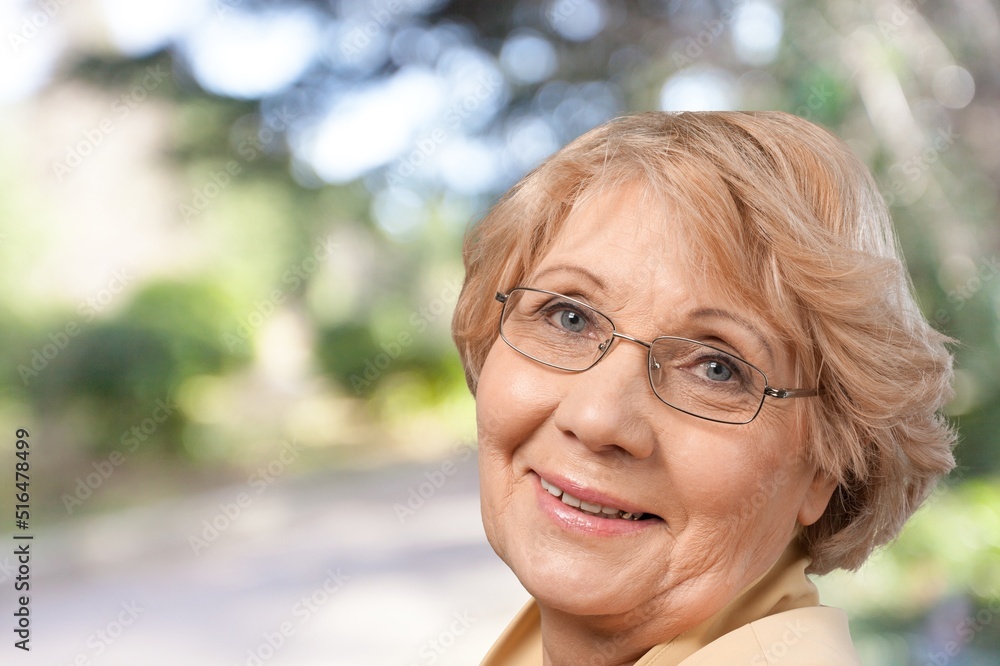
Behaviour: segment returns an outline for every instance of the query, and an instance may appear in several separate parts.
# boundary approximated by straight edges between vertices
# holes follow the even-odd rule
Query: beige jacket
[[[861,666],[849,633],[846,615],[842,610],[818,605],[818,592],[804,572],[810,560],[791,545],[770,571],[752,584],[725,607],[709,619],[672,640],[653,647],[634,666]],[[533,600],[518,615],[501,636],[480,666],[542,666],[541,612]]]

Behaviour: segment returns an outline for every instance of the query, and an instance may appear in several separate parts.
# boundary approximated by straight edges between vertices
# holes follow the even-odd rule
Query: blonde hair
[[[932,329],[914,302],[887,208],[868,169],[834,136],[807,121],[779,112],[646,113],[616,119],[579,137],[517,183],[467,235],[464,247],[466,278],[453,319],[453,333],[473,395],[481,368],[499,332],[495,293],[520,285],[546,253],[572,207],[591,190],[637,181],[675,207],[691,247],[691,270],[763,316],[793,350],[797,363],[797,386],[820,386],[822,396],[805,401],[809,454],[817,466],[834,475],[839,483],[823,516],[800,536],[816,573],[859,567],[875,547],[890,541],[953,465],[952,449],[957,436],[938,412],[951,394],[952,361],[946,337]]]

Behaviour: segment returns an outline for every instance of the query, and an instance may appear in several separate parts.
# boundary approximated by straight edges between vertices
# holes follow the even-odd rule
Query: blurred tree
[[[226,285],[224,289],[150,285],[113,314],[104,314],[30,391],[40,411],[53,396],[87,396],[124,404],[176,393],[200,374],[229,374],[276,346],[263,338],[288,315],[300,343],[315,351],[303,377],[317,370],[330,379],[333,394],[363,399],[374,420],[383,417],[379,395],[418,383],[445,402],[463,393],[447,337],[447,318],[414,315],[438,299],[459,274],[458,249],[464,227],[512,182],[564,142],[620,113],[655,108],[779,108],[810,118],[843,137],[873,166],[896,218],[916,288],[929,318],[959,340],[957,398],[950,408],[965,434],[959,454],[965,475],[1000,470],[991,448],[1000,423],[997,251],[998,113],[996,8],[979,0],[922,6],[816,3],[563,0],[501,4],[460,0],[343,0],[339,2],[206,0],[174,28],[138,46],[128,40],[148,29],[141,13],[104,18],[121,52],[78,38],[63,51],[59,73],[37,100],[56,99],[54,91],[85,86],[100,92],[121,115],[153,98],[169,109],[158,159],[172,175],[171,235],[199,246],[193,283]],[[6,367],[11,381],[40,338],[9,333],[19,363]],[[56,328],[66,312],[54,312],[36,331]],[[118,425],[91,438],[106,445]],[[325,241],[331,248],[325,259],[316,254]]]

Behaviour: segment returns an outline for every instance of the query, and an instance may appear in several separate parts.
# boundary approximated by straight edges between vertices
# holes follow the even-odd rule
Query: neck
[[[565,666],[591,663],[595,656],[600,658],[599,664],[610,666],[631,666],[642,656],[649,647],[660,642],[663,628],[655,626],[656,622],[631,622],[631,618],[642,617],[653,618],[653,613],[646,615],[635,611],[619,616],[578,616],[544,607],[540,607],[544,666]]]
[[[747,585],[727,603],[720,607],[708,610],[708,615],[692,619],[683,611],[675,613],[664,612],[662,606],[641,607],[620,615],[606,616],[579,616],[540,606],[543,644],[543,663],[547,666],[564,666],[588,663],[596,655],[600,655],[602,664],[610,666],[632,666],[652,649],[656,654],[656,666],[673,666],[714,640],[739,627],[766,616],[795,608],[818,605],[818,595],[815,587],[804,574],[810,561],[793,541],[769,570]],[[671,604],[678,608],[686,608],[686,604]]]

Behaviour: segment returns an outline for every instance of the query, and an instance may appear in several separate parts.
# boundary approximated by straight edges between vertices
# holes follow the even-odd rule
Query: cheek
[[[512,505],[515,487],[524,472],[523,466],[518,464],[519,452],[533,441],[552,413],[557,400],[544,376],[544,368],[514,352],[501,339],[491,349],[480,375],[476,397],[481,503],[483,522],[487,537],[497,554],[509,564],[512,545],[523,541]]]
[[[795,434],[785,425],[761,420],[758,428],[735,426],[738,430],[718,432],[718,436],[702,436],[674,460],[675,467],[686,479],[687,503],[694,513],[724,524],[733,525],[764,524],[774,520],[782,524],[798,510],[793,501],[800,488],[799,467],[796,463],[799,447]]]
[[[490,457],[508,457],[550,418],[559,400],[551,372],[546,368],[514,352],[502,340],[497,340],[490,352],[483,367],[477,389],[476,412],[480,454]]]

